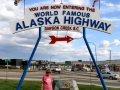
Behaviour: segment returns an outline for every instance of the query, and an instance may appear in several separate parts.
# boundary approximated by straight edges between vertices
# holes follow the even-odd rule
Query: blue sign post
[[[100,78],[100,80],[103,86],[104,90],[108,90],[102,76],[97,64],[94,57],[90,47],[86,38],[86,34],[85,27],[83,27],[83,36],[84,40],[89,52],[95,66],[98,74]]]
[[[28,62],[26,67],[23,73],[18,85],[16,90],[20,90],[20,88],[22,84],[22,82],[23,82],[29,67],[34,55],[40,40],[42,35],[42,31],[40,26],[39,28],[39,36],[36,43],[31,55]]]

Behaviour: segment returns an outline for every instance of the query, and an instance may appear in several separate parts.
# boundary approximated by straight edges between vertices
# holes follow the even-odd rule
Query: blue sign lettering
[[[36,21],[35,23],[34,19],[31,19],[31,22],[30,27],[34,26],[32,25],[37,26]]]
[[[96,28],[97,28],[98,25],[100,21],[96,22],[96,20],[92,20],[91,18],[90,22],[90,26]]]
[[[34,13],[35,17],[39,17],[48,16],[53,16],[58,15],[58,11],[53,11],[55,12],[49,11],[45,11],[47,12],[38,12]]]
[[[23,27],[24,28],[29,28],[29,26],[26,26],[24,21],[22,21]]]
[[[57,23],[60,24],[58,17],[56,16],[54,20],[53,24]]]
[[[78,12],[74,11],[64,11],[66,10],[62,11],[62,15],[77,16],[85,17],[89,18],[90,17],[90,13],[82,12],[80,12],[76,11]]]
[[[65,15],[64,19],[64,23],[65,25],[68,20],[68,24],[70,24],[70,20],[71,18],[69,16],[67,20]]]
[[[101,22],[98,28],[99,29],[100,27],[103,31],[104,29],[104,24],[105,23]]]
[[[45,17],[45,22],[46,26],[49,22],[49,24],[53,24],[50,22],[50,18],[52,17],[47,17],[49,18]]]
[[[108,29],[111,25],[112,24],[108,24],[108,26],[106,22],[105,25],[105,31],[109,30]]]
[[[62,15],[64,15],[66,11],[62,11]]]
[[[82,26],[86,27],[99,29],[107,31],[108,29],[111,25],[112,24],[107,24],[107,23],[91,19],[84,18],[78,17],[71,16],[73,17],[68,16],[64,16],[63,23],[64,24],[71,24],[72,25],[73,24]],[[39,26],[37,27],[44,25],[58,24],[56,25],[60,24],[59,25],[61,24],[59,19],[56,15],[52,21],[51,17],[41,17],[36,19],[38,20],[31,19],[29,25],[26,25],[24,20],[23,22],[22,20],[22,25],[19,25],[21,24],[17,22],[16,25],[16,31],[20,29],[25,29],[31,27],[35,27]],[[36,15],[38,15],[37,13]],[[57,12],[56,13],[57,15]],[[64,12],[63,13],[64,15]]]
[[[17,22],[16,25],[16,31],[19,29],[23,29],[21,25]]]
[[[88,19],[85,21],[85,18],[83,18],[82,26],[83,25],[86,23],[86,26],[90,25],[89,24],[89,19]]]
[[[39,21],[38,25],[43,25],[44,23],[43,18],[38,18],[37,21],[38,23]]]
[[[81,25],[81,19],[82,18],[78,17],[76,19],[75,17],[74,23],[77,25]],[[77,21],[78,21],[78,22],[77,23]]]

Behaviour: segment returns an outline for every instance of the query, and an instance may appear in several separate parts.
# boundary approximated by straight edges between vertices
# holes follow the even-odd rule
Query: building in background
[[[9,66],[13,66],[10,68],[20,68],[23,60],[21,59],[11,59],[10,63],[9,61],[8,63]],[[5,59],[0,59],[0,66],[3,66],[7,65],[7,62],[6,64]]]
[[[32,60],[30,65],[29,70],[37,70],[42,67],[49,67],[50,65],[53,66],[58,66],[65,69],[66,67],[67,69],[68,65],[65,64],[65,62],[59,62],[51,61],[51,62],[47,60]],[[120,59],[116,60],[111,60],[97,61],[98,65],[101,69],[106,69],[103,67],[107,64],[109,66],[110,70],[115,71],[120,71]],[[15,68],[13,67],[17,68],[22,69],[24,70],[28,62],[28,60],[20,59],[12,59],[10,60],[12,61],[7,64],[11,66],[11,68]],[[90,61],[86,61],[82,60],[82,62],[78,62],[76,59],[76,61],[72,61],[72,63],[73,64],[69,65],[71,67],[75,67],[81,69],[83,66],[84,65],[88,67],[88,65],[89,67],[91,63],[92,65],[93,70],[95,67],[93,62],[92,59],[90,63]],[[6,64],[4,60],[0,59],[0,67],[1,65],[0,69],[3,65],[5,67]]]

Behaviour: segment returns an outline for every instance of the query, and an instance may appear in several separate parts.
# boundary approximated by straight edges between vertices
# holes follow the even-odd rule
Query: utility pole
[[[91,57],[90,60],[90,83],[92,86],[91,79]]]
[[[110,52],[109,56],[110,58],[110,71],[112,67],[111,68],[112,64],[111,66],[111,50],[109,50]]]
[[[7,60],[7,64],[6,75],[6,80],[7,82],[8,72],[8,62]]]

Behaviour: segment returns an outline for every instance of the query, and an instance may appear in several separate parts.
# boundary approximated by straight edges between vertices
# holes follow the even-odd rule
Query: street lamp
[[[55,55],[51,55],[50,58],[50,63],[51,61],[52,56],[56,56]],[[50,67],[52,66],[50,65],[49,63]]]
[[[93,42],[89,42],[87,43],[91,43],[95,46],[95,50],[96,60],[96,64],[97,62],[97,57],[96,46]]]

